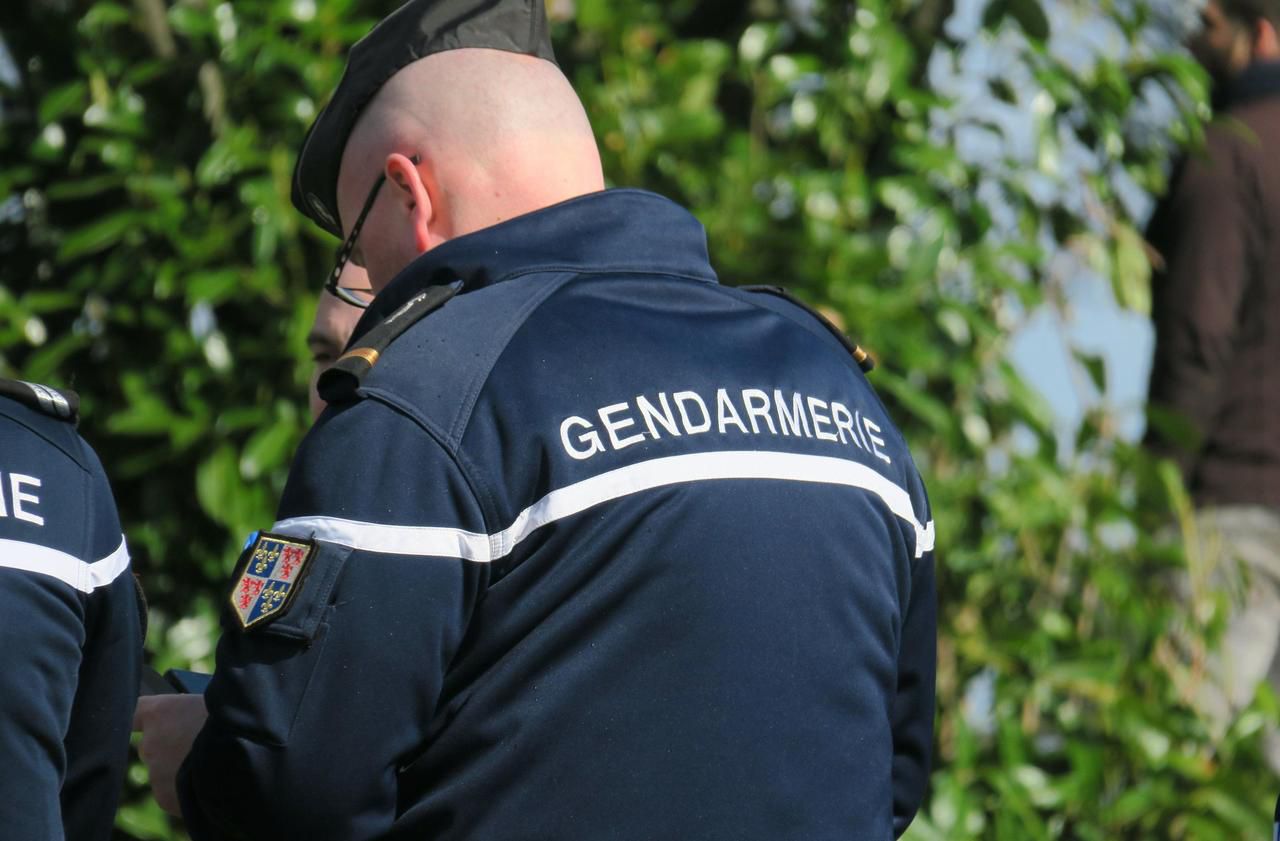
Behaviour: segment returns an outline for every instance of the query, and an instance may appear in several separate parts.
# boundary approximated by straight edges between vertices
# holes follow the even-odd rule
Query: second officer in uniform
[[[143,638],[140,602],[110,487],[95,454],[75,431],[78,401],[73,393],[18,381],[0,380],[0,835],[7,841],[105,841],[110,837],[128,758],[129,724],[138,690]]]

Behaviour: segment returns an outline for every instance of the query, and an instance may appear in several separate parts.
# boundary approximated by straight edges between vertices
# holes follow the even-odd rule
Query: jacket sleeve
[[[209,717],[179,775],[179,799],[193,839],[364,839],[384,836],[396,816],[397,771],[424,749],[446,668],[461,641],[473,605],[486,577],[484,522],[463,473],[446,450],[413,421],[381,404],[369,400],[325,416],[308,437],[295,460],[274,531],[317,542],[297,592],[271,623],[244,631],[235,612],[224,605],[224,633],[217,649],[215,673],[206,695]]]
[[[84,444],[84,459],[92,479],[93,533],[86,584],[93,591],[84,595],[84,635],[74,703],[66,736],[67,764],[61,794],[67,839],[104,839],[110,837],[129,762],[131,723],[138,696],[143,649],[145,620],[139,587],[131,572],[129,555],[108,481],[96,455]]]
[[[1153,429],[1149,440],[1158,450],[1178,460],[1185,472],[1221,407],[1221,381],[1232,359],[1245,292],[1256,269],[1259,250],[1258,214],[1251,212],[1249,166],[1238,145],[1247,141],[1220,127],[1211,132],[1207,156],[1188,160],[1159,212],[1152,234],[1164,258],[1165,270],[1155,278],[1153,317],[1156,339],[1148,402],[1158,411],[1172,416],[1173,428]]]
[[[77,680],[84,631],[82,606],[71,587],[55,578],[14,568],[0,568],[0,761],[5,769],[0,778],[0,823],[17,838],[63,837],[59,792],[67,760],[63,739],[69,724]]]
[[[6,454],[3,492],[4,516],[0,518],[0,768],[0,821],[5,837],[24,838],[68,837],[101,838],[109,834],[127,753],[128,723],[137,689],[136,674],[107,663],[108,679],[96,704],[107,710],[121,692],[127,699],[122,715],[99,717],[98,727],[121,736],[113,741],[97,739],[88,742],[71,738],[84,721],[83,698],[76,698],[86,669],[100,665],[85,658],[89,602],[118,579],[127,581],[128,560],[107,483],[42,438],[14,429],[0,416],[0,447]],[[60,802],[71,785],[81,797],[68,799],[66,815]],[[127,628],[110,630],[122,635],[137,625],[136,609]],[[83,771],[88,768],[99,769],[91,780]]]
[[[893,793],[893,822],[895,839],[904,833],[924,800],[928,784],[933,738],[935,691],[937,629],[932,520],[927,520],[925,535],[918,537],[920,556],[912,561],[908,596],[899,649],[897,692],[892,711],[893,751],[892,779]]]

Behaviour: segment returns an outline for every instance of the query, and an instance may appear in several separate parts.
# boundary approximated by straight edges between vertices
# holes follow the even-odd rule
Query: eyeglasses
[[[375,181],[357,217],[352,226],[351,231],[338,250],[335,264],[323,289],[349,305],[362,309],[367,308],[370,301],[355,293],[372,291],[367,289],[355,289],[339,286],[338,281],[352,253],[364,223],[386,178],[385,169]],[[421,160],[417,154],[410,157],[410,161],[416,166]]]

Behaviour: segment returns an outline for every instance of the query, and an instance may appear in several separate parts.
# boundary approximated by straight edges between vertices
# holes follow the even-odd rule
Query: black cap
[[[362,110],[386,82],[406,65],[436,53],[463,48],[488,48],[535,56],[555,63],[543,0],[412,0],[393,12],[351,48],[345,73],[327,105],[320,112],[306,136],[294,170],[292,201],[296,208],[327,231],[342,237],[335,189],[344,148]]]

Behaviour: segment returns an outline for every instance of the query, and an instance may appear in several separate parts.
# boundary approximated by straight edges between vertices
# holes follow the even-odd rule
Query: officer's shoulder
[[[818,336],[823,337],[837,345],[853,360],[864,373],[870,373],[876,365],[869,353],[846,335],[842,328],[823,312],[805,303],[782,287],[758,285],[737,287],[732,290],[735,294],[748,296],[753,301],[784,316]]]
[[[0,378],[0,417],[11,427],[21,427],[48,443],[84,468],[89,469],[84,447],[76,430],[79,414],[79,398],[74,392],[34,383]]]
[[[79,399],[75,392],[23,381],[0,378],[0,397],[7,398],[7,404],[17,403],[38,413],[72,425],[78,421]]]
[[[377,393],[385,399],[395,396],[414,407],[421,416],[439,419],[452,418],[497,363],[513,334],[525,323],[531,311],[562,284],[541,276],[511,280],[463,292],[460,282],[449,286],[432,286],[358,340],[320,380],[320,395],[328,401],[342,403]],[[326,385],[342,387],[327,394]]]
[[[366,332],[331,366],[321,374],[317,386],[320,397],[331,405],[339,405],[356,401],[361,398],[361,389],[366,379],[393,344],[429,315],[444,306],[458,293],[461,283],[431,286],[424,289]]]

